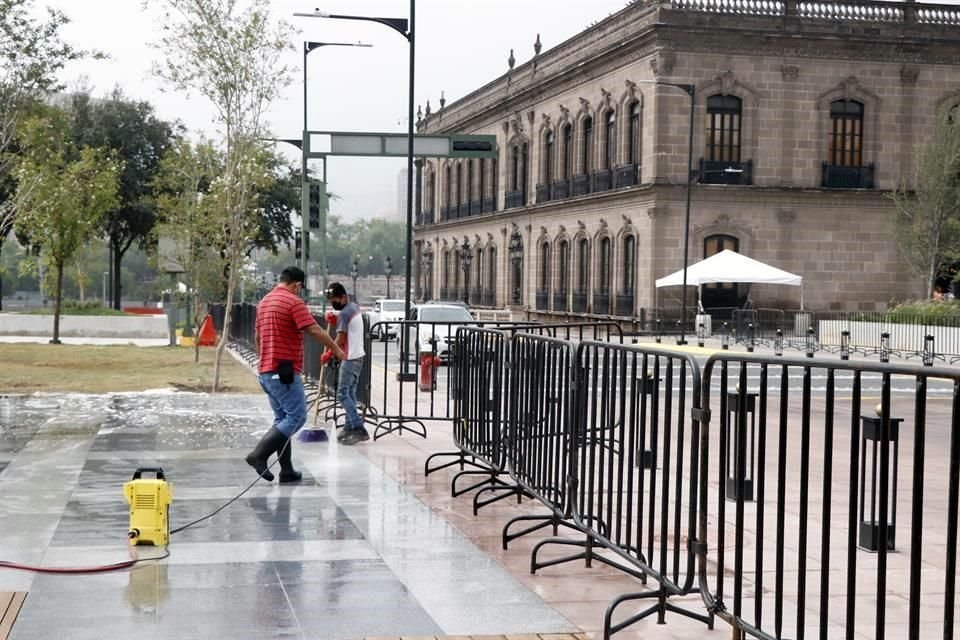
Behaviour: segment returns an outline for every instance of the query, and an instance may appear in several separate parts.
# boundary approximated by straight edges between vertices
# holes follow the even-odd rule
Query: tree
[[[188,297],[194,312],[187,320],[195,330],[199,331],[201,301],[222,299],[224,293],[220,274],[223,266],[219,248],[213,242],[220,232],[212,216],[206,215],[209,204],[208,192],[215,178],[222,170],[222,158],[210,141],[202,141],[193,147],[186,139],[180,138],[166,153],[160,164],[160,169],[154,181],[157,197],[158,222],[153,232],[158,251],[159,269],[174,273],[186,284],[187,290],[183,294]],[[199,361],[199,346],[195,350],[195,361]]]
[[[223,139],[223,173],[211,185],[209,214],[219,223],[219,240],[226,263],[227,301],[232,300],[240,275],[240,268],[258,236],[259,191],[271,181],[263,139],[268,137],[263,113],[292,80],[291,68],[281,63],[282,54],[291,50],[292,32],[288,24],[281,22],[276,26],[271,24],[268,0],[252,0],[245,9],[240,9],[238,0],[164,0],[165,10],[161,19],[162,36],[159,45],[166,59],[156,70],[161,77],[178,89],[199,93],[213,104]],[[231,322],[231,307],[228,303],[222,335],[217,347],[212,391],[218,390],[221,358],[228,340]]]
[[[960,117],[953,117],[955,112],[942,114],[938,120],[934,134],[930,141],[919,145],[912,191],[904,182],[891,194],[896,206],[896,234],[901,251],[912,271],[925,281],[926,296],[931,298],[935,281],[945,265],[960,260]]]
[[[271,154],[268,158],[268,169],[274,178],[266,184],[259,194],[259,227],[254,243],[254,248],[266,249],[275,255],[281,246],[289,244],[294,236],[293,216],[299,214],[301,193],[301,180],[299,168],[284,165],[277,156]]]
[[[78,149],[71,139],[68,116],[58,109],[47,109],[44,117],[34,117],[23,123],[19,138],[21,150],[16,167],[17,190],[14,202],[17,211],[16,226],[30,236],[35,246],[39,247],[42,261],[53,272],[55,297],[53,343],[59,343],[59,324],[62,299],[64,270],[81,246],[97,235],[99,225],[105,213],[117,204],[118,177],[122,169],[121,165],[102,150],[87,147]]]
[[[151,105],[147,102],[126,100],[119,89],[115,89],[106,100],[93,100],[87,91],[72,96],[71,107],[74,118],[74,135],[78,145],[110,149],[123,164],[123,171],[120,177],[118,203],[104,218],[102,228],[111,249],[110,284],[113,307],[119,310],[121,302],[120,274],[123,257],[135,242],[143,248],[156,219],[152,185],[162,157],[173,141],[174,126],[157,118]]]
[[[61,41],[60,32],[63,26],[69,23],[69,19],[61,12],[48,8],[45,22],[33,18],[33,0],[0,0],[0,250],[14,227],[13,193],[15,189],[11,169],[15,154],[11,153],[15,145],[18,126],[40,96],[61,87],[55,76],[68,61],[91,55],[100,58],[100,54],[85,52]],[[2,296],[0,296],[0,310],[2,310]]]

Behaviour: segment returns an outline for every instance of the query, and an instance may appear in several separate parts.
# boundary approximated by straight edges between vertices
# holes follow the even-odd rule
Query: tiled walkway
[[[169,559],[110,574],[74,576],[42,575],[0,569],[0,592],[29,591],[10,637],[14,640],[44,639],[297,638],[355,638],[377,636],[503,635],[577,632],[578,627],[512,574],[508,563],[486,553],[443,516],[443,507],[429,507],[413,492],[356,449],[321,443],[296,446],[294,457],[305,475],[300,486],[258,485],[213,520],[174,536]],[[176,526],[206,513],[240,491],[253,478],[241,455],[255,443],[269,417],[262,397],[179,394],[134,394],[105,396],[43,396],[0,399],[0,558],[48,566],[100,564],[126,559],[127,508],[120,490],[137,466],[160,464],[173,484],[172,524]],[[376,460],[407,444],[382,441],[364,446]],[[151,547],[139,547],[141,556],[157,553]]]

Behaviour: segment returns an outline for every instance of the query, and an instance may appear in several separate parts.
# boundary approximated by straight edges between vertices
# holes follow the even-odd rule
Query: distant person
[[[370,439],[369,434],[365,428],[357,407],[357,390],[365,356],[365,348],[364,321],[360,310],[356,303],[350,301],[344,286],[337,282],[330,284],[326,292],[327,299],[338,313],[336,342],[346,354],[340,365],[337,398],[345,413],[345,425],[338,437],[338,442],[347,445],[352,445]]]
[[[936,286],[934,290],[933,297],[934,301],[939,302],[944,302],[944,295],[940,287]]]
[[[302,379],[304,345],[303,332],[308,333],[330,349],[335,357],[342,360],[346,354],[316,322],[299,295],[305,280],[305,273],[295,266],[284,269],[275,288],[266,295],[257,306],[255,339],[259,362],[259,384],[266,394],[275,417],[272,426],[245,459],[265,481],[272,481],[274,477],[268,466],[268,458],[277,452],[280,464],[279,483],[299,482],[303,475],[292,466],[292,436],[305,424],[307,416],[306,397]]]

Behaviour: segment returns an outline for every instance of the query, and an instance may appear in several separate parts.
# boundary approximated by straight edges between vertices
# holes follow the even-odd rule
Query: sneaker
[[[365,428],[362,426],[356,429],[351,429],[347,430],[343,438],[337,440],[342,444],[350,446],[370,439],[370,435]]]

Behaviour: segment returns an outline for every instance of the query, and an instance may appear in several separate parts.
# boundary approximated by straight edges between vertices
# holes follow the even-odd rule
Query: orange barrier
[[[213,319],[212,315],[207,314],[201,325],[198,336],[198,346],[215,346],[216,342],[216,332],[214,328]]]

